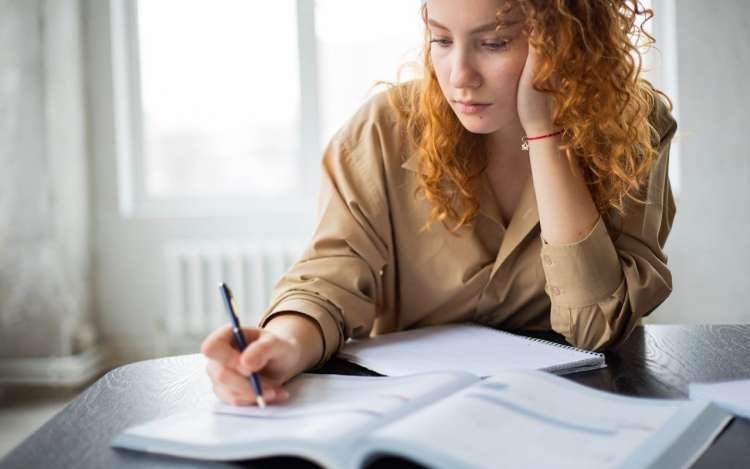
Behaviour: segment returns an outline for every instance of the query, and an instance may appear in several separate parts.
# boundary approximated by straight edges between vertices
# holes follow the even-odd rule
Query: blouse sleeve
[[[672,281],[664,248],[676,212],[676,208],[668,177],[668,163],[670,143],[678,125],[665,109],[657,117],[656,127],[661,129],[658,156],[651,169],[645,191],[639,194],[639,199],[646,195],[647,205],[626,198],[624,218],[613,214],[614,240],[601,216],[585,238],[575,243],[560,245],[547,243],[542,237],[541,259],[546,278],[545,290],[551,299],[551,327],[574,346],[594,350],[616,347],[625,340],[643,317],[649,314],[668,297],[672,289]]]
[[[347,144],[340,133],[331,140],[324,153],[322,167],[322,183],[319,197],[318,222],[312,238],[301,257],[280,279],[273,290],[271,303],[258,324],[263,328],[271,318],[284,313],[300,313],[312,319],[318,325],[323,341],[323,353],[315,367],[319,367],[335,354],[347,338],[367,336],[372,328],[382,288],[383,271],[389,251],[390,228],[382,182],[377,142],[368,140],[378,138],[365,132],[356,144]]]

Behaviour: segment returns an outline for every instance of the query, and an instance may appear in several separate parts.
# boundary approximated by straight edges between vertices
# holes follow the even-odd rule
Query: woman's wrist
[[[531,122],[524,125],[522,124],[523,129],[527,137],[531,138],[532,137],[543,135],[555,132],[561,129],[560,127],[555,125],[552,119],[543,118],[545,119],[539,119],[535,122]]]
[[[547,140],[552,141],[556,145],[558,144],[563,133],[565,129],[559,129],[555,131],[540,131],[540,133],[531,134],[522,136],[521,143],[521,149],[525,151],[529,151],[529,145],[533,145],[533,144]]]
[[[299,359],[295,368],[295,375],[303,372],[313,367],[319,362],[323,352],[323,338],[318,325],[313,319],[301,313],[294,311],[285,311],[278,314],[272,318],[265,324],[264,329],[275,333],[289,341],[297,350],[299,354]]]

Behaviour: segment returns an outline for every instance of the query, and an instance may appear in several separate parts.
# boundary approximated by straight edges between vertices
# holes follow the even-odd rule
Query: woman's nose
[[[450,80],[451,85],[456,88],[475,88],[481,85],[481,77],[474,67],[473,67],[465,53],[457,53],[451,69]]]

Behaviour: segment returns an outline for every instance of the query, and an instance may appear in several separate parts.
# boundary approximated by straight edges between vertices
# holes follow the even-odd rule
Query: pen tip
[[[264,408],[266,407],[266,403],[263,397],[261,396],[256,396],[256,400],[257,404],[260,408]]]

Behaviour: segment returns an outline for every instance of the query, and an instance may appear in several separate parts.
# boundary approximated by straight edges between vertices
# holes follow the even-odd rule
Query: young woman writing
[[[668,297],[672,286],[663,248],[676,211],[667,175],[669,144],[677,126],[661,93],[640,77],[640,56],[629,35],[645,34],[636,22],[643,10],[636,1],[616,0],[427,0],[421,12],[425,23],[424,78],[394,86],[370,99],[333,138],[324,152],[318,226],[304,254],[276,284],[272,303],[256,328],[243,329],[249,345],[241,355],[233,348],[230,328],[218,329],[205,340],[201,351],[209,358],[208,371],[219,399],[235,405],[251,404],[255,398],[247,377],[253,371],[261,377],[267,402],[277,402],[289,396],[282,386],[289,378],[328,361],[348,338],[445,323],[469,321],[504,329],[555,330],[576,346],[596,350],[613,347],[624,340],[641,319]]]

